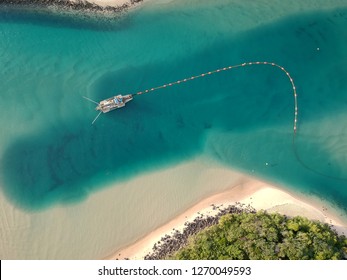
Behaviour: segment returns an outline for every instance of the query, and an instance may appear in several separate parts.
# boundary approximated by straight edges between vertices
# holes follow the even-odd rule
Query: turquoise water
[[[183,5],[165,9],[140,9],[111,24],[54,18],[43,15],[2,11],[0,26],[1,104],[1,186],[6,197],[18,207],[28,210],[40,210],[63,203],[78,203],[109,182],[117,182],[205,154],[245,173],[328,199],[342,208],[347,209],[347,126],[346,122],[347,90],[347,48],[347,9],[302,12],[245,30],[234,26],[232,1],[222,1],[223,5],[214,9],[186,9]],[[299,126],[295,146],[292,145],[293,123],[293,99],[291,85],[284,73],[270,66],[258,66],[233,70],[136,98],[124,109],[101,116],[95,124],[90,124],[96,114],[93,104],[81,98],[85,95],[97,101],[119,93],[130,93],[225,66],[242,63],[246,61],[273,61],[285,67],[293,76],[299,95]]]

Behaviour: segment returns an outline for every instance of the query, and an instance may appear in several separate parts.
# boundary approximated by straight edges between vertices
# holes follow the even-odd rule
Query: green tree
[[[321,223],[317,221],[311,221],[303,217],[299,217],[289,218],[283,215],[277,214],[269,214],[263,211],[255,213],[228,214],[221,217],[219,223],[204,230],[189,238],[188,245],[174,253],[170,258],[175,259],[233,259],[237,260],[250,259],[287,259],[291,260],[318,259],[342,259],[346,258],[347,248],[347,240],[345,236],[340,236],[326,224]]]

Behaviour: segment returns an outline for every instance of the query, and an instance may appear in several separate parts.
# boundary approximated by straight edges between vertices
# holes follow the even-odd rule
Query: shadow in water
[[[315,184],[319,177],[301,168],[293,155],[291,145],[293,114],[293,99],[290,84],[286,75],[277,69],[266,66],[257,66],[219,74],[166,89],[160,92],[137,97],[124,108],[101,116],[94,126],[89,125],[93,118],[92,113],[87,116],[91,121],[72,119],[68,127],[62,122],[53,128],[48,126],[39,133],[14,140],[2,157],[3,188],[5,193],[16,205],[30,210],[41,209],[57,203],[66,203],[82,200],[92,191],[107,182],[119,182],[147,171],[168,166],[193,157],[204,152],[228,165],[235,166],[248,173],[253,168],[257,170],[257,175],[276,180],[282,180],[304,186],[309,190],[317,190]],[[106,73],[92,85],[90,98],[97,100],[109,97],[110,89],[126,94],[218,68],[248,60],[275,61],[289,70],[298,86],[299,98],[299,122],[323,118],[326,113],[344,109],[339,100],[346,100],[345,87],[338,82],[330,81],[330,87],[317,94],[315,74],[311,73],[321,62],[341,59],[341,52],[333,55],[324,52],[318,57],[310,55],[317,43],[329,50],[334,49],[337,37],[330,32],[335,23],[328,23],[325,13],[301,19],[293,18],[243,34],[236,38],[229,38],[193,56],[156,65],[139,66]],[[342,185],[327,179],[320,182],[319,193],[329,194],[329,188],[337,189],[335,200],[342,204],[347,200],[342,190]],[[328,91],[336,86],[336,99],[325,101],[324,115],[319,108]],[[270,169],[263,166],[269,155],[275,157]],[[219,133],[220,137],[212,144],[207,139]],[[318,30],[325,30],[325,37],[316,37]],[[313,18],[316,22],[315,29],[308,27]],[[301,149],[305,157],[311,155]],[[345,22],[344,18],[339,21],[340,25]],[[321,157],[329,156],[321,152]],[[271,137],[266,133],[271,130]]]

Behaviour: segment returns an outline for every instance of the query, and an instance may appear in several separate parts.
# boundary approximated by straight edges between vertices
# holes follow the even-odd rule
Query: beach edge
[[[290,217],[301,216],[327,224],[333,228],[339,235],[347,235],[347,217],[327,202],[315,197],[310,197],[281,188],[258,180],[250,179],[248,182],[233,186],[227,190],[210,196],[203,199],[165,224],[159,227],[133,243],[105,257],[106,260],[128,259],[135,260],[143,260],[145,256],[153,252],[153,246],[164,237],[167,235],[171,235],[177,230],[182,232],[186,225],[195,219],[204,216],[214,216],[218,214],[219,209],[224,209],[229,206],[234,205],[244,207],[253,207],[256,211],[263,210],[269,213],[278,213]],[[215,206],[218,206],[217,210]]]

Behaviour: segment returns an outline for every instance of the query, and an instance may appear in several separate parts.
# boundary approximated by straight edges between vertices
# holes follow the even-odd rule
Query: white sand
[[[129,0],[86,0],[89,2],[97,4],[97,5],[105,7],[106,6],[122,6],[124,4],[130,4],[131,1]],[[75,2],[78,0],[70,0]]]
[[[180,228],[187,219],[193,219],[197,212],[210,211],[210,205],[238,201],[251,204],[257,209],[266,209],[288,214],[293,213],[307,216],[341,226],[341,231],[344,231],[347,223],[342,222],[330,212],[322,210],[322,206],[332,208],[316,199],[312,205],[311,200],[298,199],[290,194],[226,168],[207,158],[201,157],[172,167],[141,175],[133,179],[121,183],[113,184],[91,195],[85,200],[78,204],[70,205],[61,205],[39,212],[26,212],[12,205],[4,196],[0,194],[0,259],[99,259],[112,255],[112,258],[117,258],[119,253],[113,254],[122,248],[126,247],[145,237],[142,241],[122,252],[122,257],[140,258],[151,249],[154,243],[173,228]]]
[[[121,5],[130,3],[130,0],[90,0],[90,1],[88,0],[88,2],[94,3],[101,6],[121,6]],[[73,2],[77,2],[77,0],[70,0]]]
[[[295,196],[283,190],[274,187],[259,181],[252,180],[247,183],[233,187],[228,190],[204,199],[165,225],[157,229],[130,246],[123,249],[108,257],[108,259],[121,259],[125,258],[136,259],[143,259],[145,255],[151,252],[154,244],[159,241],[164,236],[173,232],[173,229],[182,231],[184,227],[184,223],[188,221],[192,221],[197,217],[201,215],[212,215],[218,212],[212,209],[211,204],[227,206],[239,202],[253,207],[258,210],[263,209],[271,213],[276,212],[290,216],[295,216],[299,215],[304,216],[310,219],[317,220],[333,225],[336,230],[341,234],[347,234],[347,222],[342,220],[335,212],[327,208],[326,204],[319,200],[315,199]]]
[[[122,183],[110,184],[110,187],[93,194],[76,205],[61,205],[39,212],[26,212],[14,206],[4,195],[0,193],[0,259],[95,259],[104,257],[140,239],[150,232],[155,236],[154,240],[177,225],[183,225],[178,215],[196,204],[187,217],[208,206],[212,203],[219,203],[219,199],[251,201],[254,207],[287,213],[303,214],[326,221],[339,224],[337,220],[321,207],[331,207],[318,201],[314,205],[297,199],[292,195],[276,190],[261,182],[252,186],[246,182],[254,181],[221,166],[201,158],[166,169],[140,175],[135,178]],[[345,0],[331,2],[324,0],[296,1],[281,5],[268,5],[268,0],[251,1],[235,0],[235,14],[248,19],[249,22],[233,18],[233,30],[243,31],[296,12],[346,5]],[[130,1],[124,0],[93,0],[100,5],[119,5]],[[173,6],[175,1],[149,0],[161,10],[161,5]],[[215,33],[214,21],[206,32]],[[173,223],[162,228],[163,232],[156,232],[160,227],[169,222]],[[227,198],[227,193],[223,194],[229,188],[233,194]],[[195,3],[191,3],[188,7],[196,9]],[[214,196],[217,192],[221,194],[220,198]],[[141,255],[139,246],[135,251]],[[5,135],[0,141],[7,141]],[[345,224],[340,223],[343,232]],[[214,1],[210,1],[210,6],[215,5]],[[211,198],[203,202],[206,197]],[[226,25],[229,31],[231,26]],[[8,141],[14,141],[11,137]]]
[[[43,211],[33,212],[24,211],[16,207],[1,194],[0,199],[0,259],[100,259],[133,242],[166,223],[202,199],[216,193],[224,191],[231,185],[238,185],[247,179],[243,175],[223,167],[205,158],[199,158],[168,168],[140,175],[133,179],[112,185],[92,194],[86,199],[77,204],[69,205],[59,205]]]

